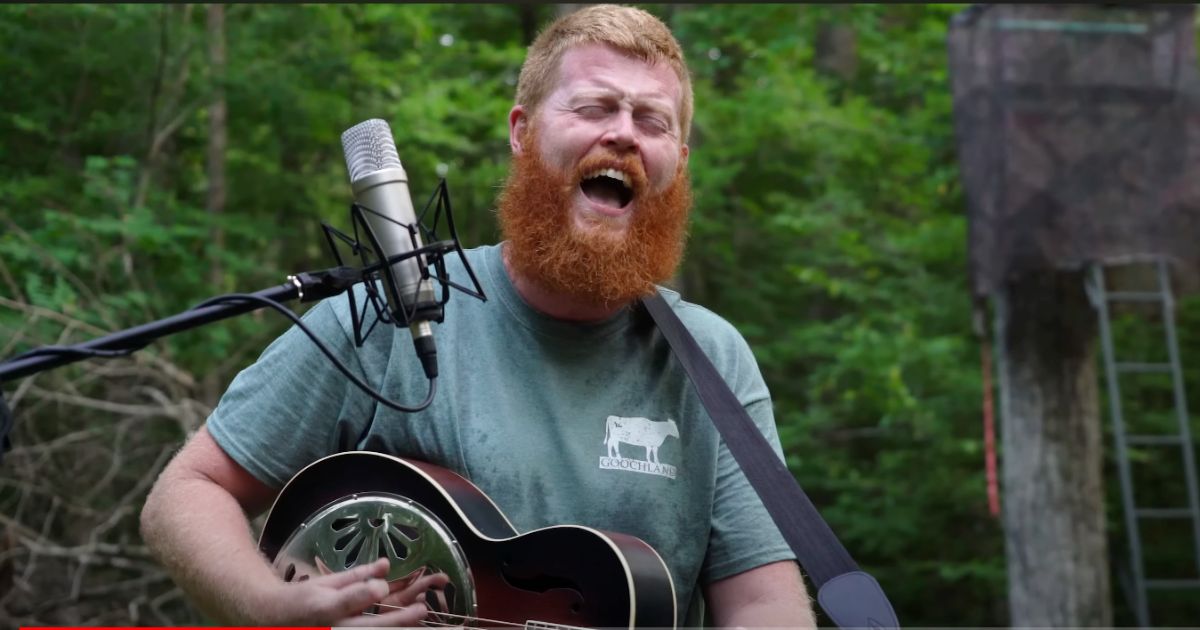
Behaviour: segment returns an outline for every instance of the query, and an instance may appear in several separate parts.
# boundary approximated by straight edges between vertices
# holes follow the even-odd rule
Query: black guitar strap
[[[657,291],[642,302],[686,370],[718,431],[808,576],[818,588],[817,602],[839,628],[899,628],[899,622],[891,605],[875,578],[861,570],[820,515],[782,460],[778,457],[693,337]]]

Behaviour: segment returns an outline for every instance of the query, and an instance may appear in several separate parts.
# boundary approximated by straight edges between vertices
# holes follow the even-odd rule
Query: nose
[[[632,112],[622,109],[614,116],[610,117],[610,123],[601,138],[601,144],[606,147],[621,152],[629,151],[637,148],[637,138]]]

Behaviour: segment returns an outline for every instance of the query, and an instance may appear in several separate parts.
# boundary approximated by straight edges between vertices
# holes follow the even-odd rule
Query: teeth
[[[585,179],[590,179],[602,176],[611,178],[621,182],[626,188],[630,187],[628,180],[627,175],[620,171],[613,169],[601,169],[592,172],[587,175]]]

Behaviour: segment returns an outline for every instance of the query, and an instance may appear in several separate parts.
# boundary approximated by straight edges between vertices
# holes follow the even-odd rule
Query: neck
[[[602,321],[611,317],[627,307],[629,303],[602,304],[584,300],[568,295],[550,290],[517,272],[510,263],[508,253],[508,243],[503,243],[501,252],[505,271],[518,294],[529,306],[546,315],[560,320],[585,323]]]

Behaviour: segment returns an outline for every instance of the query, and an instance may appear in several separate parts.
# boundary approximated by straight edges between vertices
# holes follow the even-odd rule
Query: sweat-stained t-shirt
[[[552,319],[527,305],[512,286],[496,245],[465,252],[489,300],[485,302],[457,294],[446,304],[444,323],[434,324],[439,366],[438,392],[429,408],[407,415],[378,404],[339,373],[300,329],[293,327],[269,345],[257,362],[238,374],[208,420],[208,431],[228,455],[265,484],[279,488],[307,463],[344,450],[371,450],[434,463],[464,475],[489,495],[520,532],[565,523],[636,535],[658,550],[673,574],[681,622],[697,586],[771,562],[794,557],[716,431],[685,372],[647,313],[637,305],[598,323],[581,324]],[[406,329],[377,326],[361,348],[355,348],[347,298],[341,295],[316,304],[303,320],[353,371],[390,399],[411,407],[425,398],[429,388]],[[769,393],[747,343],[730,324],[707,309],[683,301],[676,292],[660,290],[781,457]],[[450,277],[461,283],[466,275],[457,258],[446,259]]]

